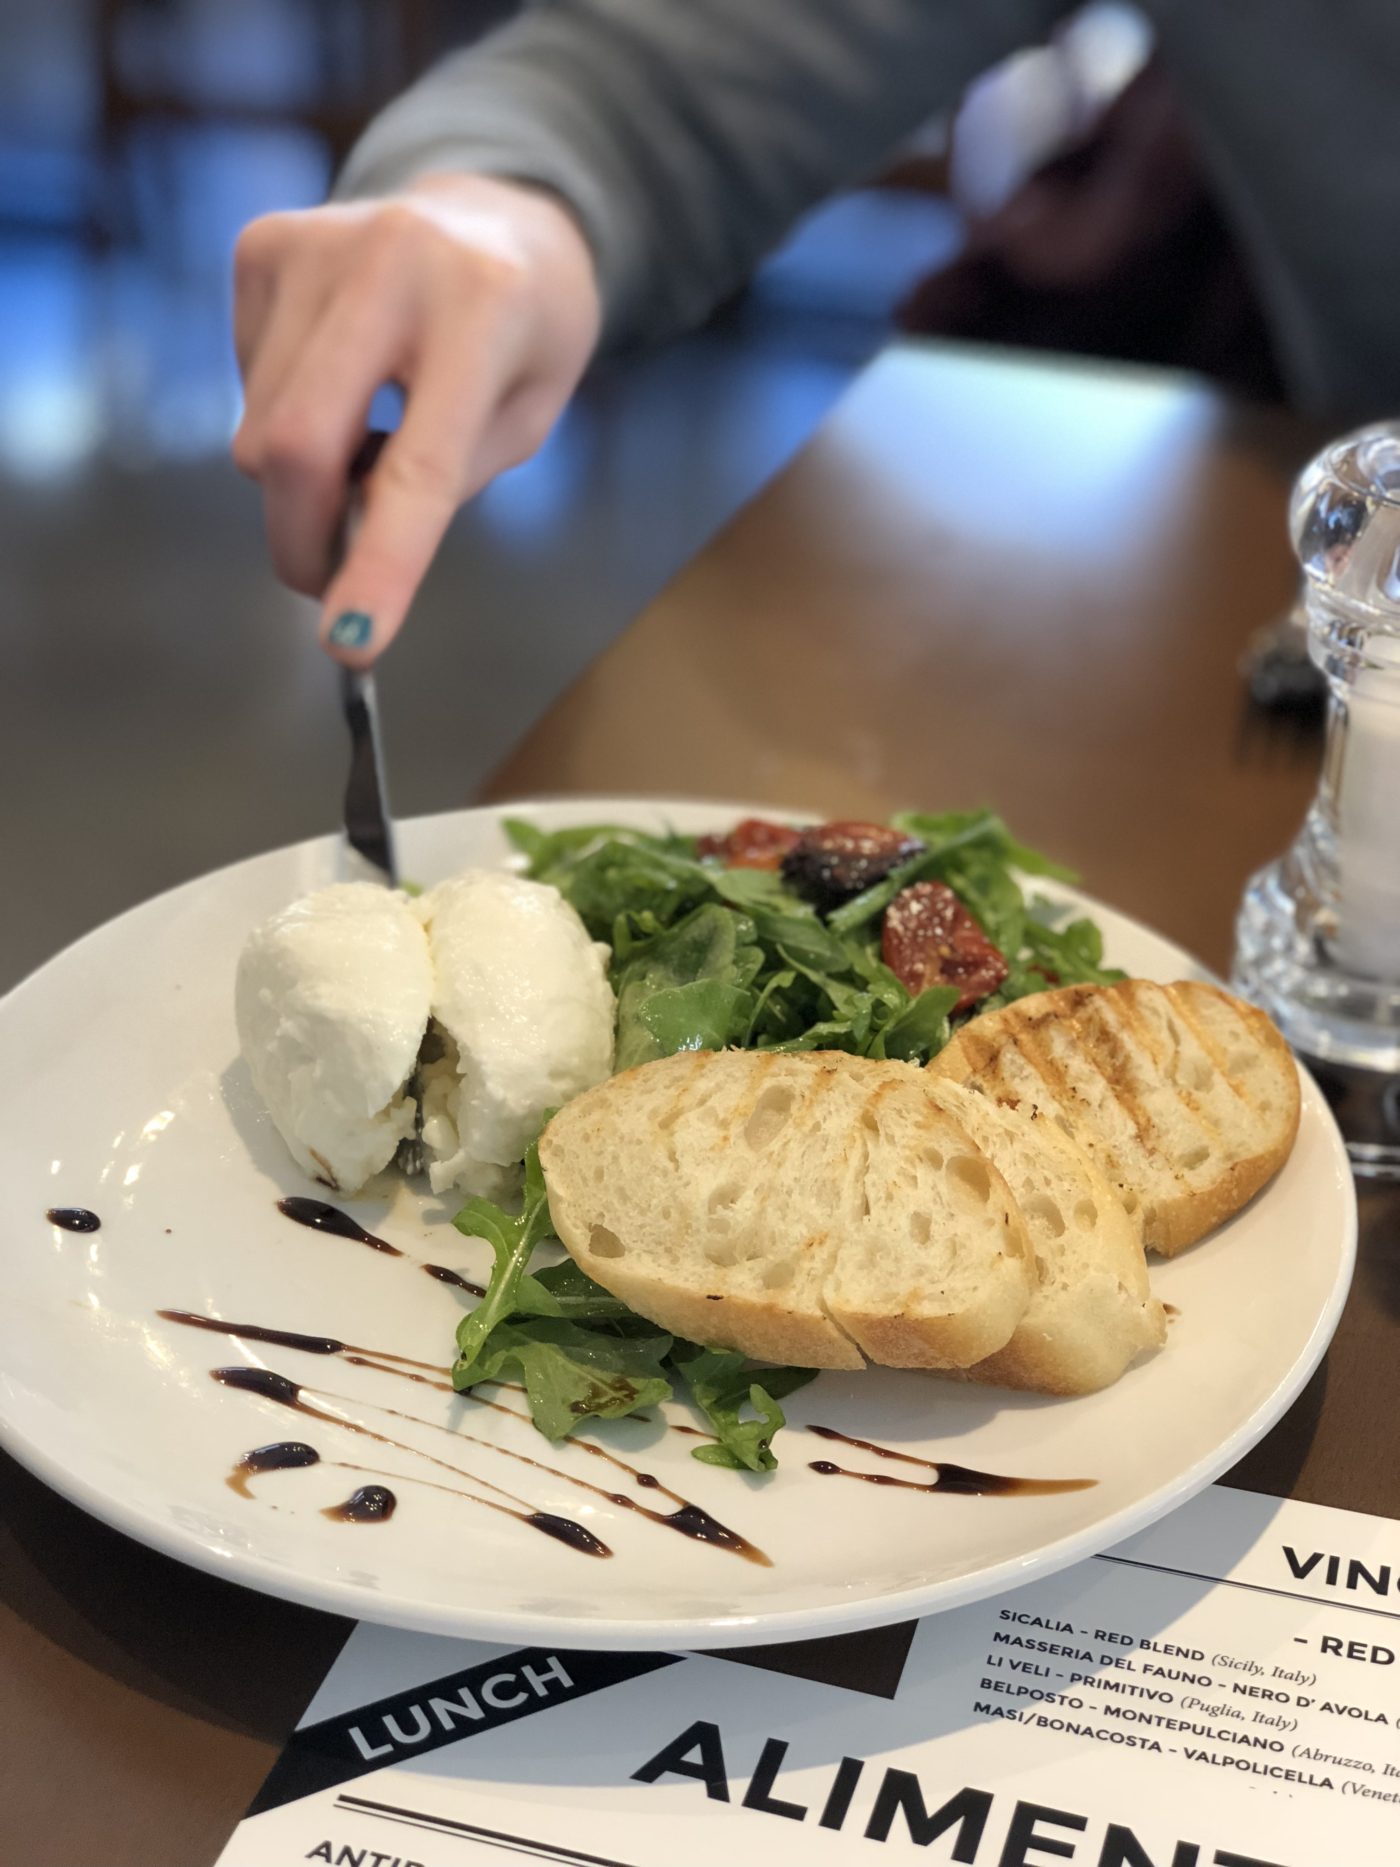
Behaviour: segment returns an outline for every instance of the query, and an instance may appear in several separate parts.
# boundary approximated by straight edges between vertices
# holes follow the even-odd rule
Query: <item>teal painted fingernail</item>
[[[337,617],[328,632],[328,642],[334,646],[355,649],[364,648],[372,633],[372,619],[368,613],[356,610],[347,610]]]

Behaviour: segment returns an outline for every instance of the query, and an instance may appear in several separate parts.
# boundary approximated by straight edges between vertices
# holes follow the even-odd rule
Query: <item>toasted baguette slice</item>
[[[860,1212],[837,1252],[823,1292],[828,1311],[872,1360],[890,1367],[968,1368],[1005,1345],[1024,1314],[1034,1286],[1034,1265],[1022,1217],[1003,1176],[961,1125],[923,1092],[922,1073],[905,1065],[839,1056],[834,1067],[864,1091],[857,1118],[864,1151]]]
[[[864,1353],[895,1366],[967,1366],[1006,1344],[1030,1297],[1032,1271],[1024,1230],[1007,1186],[959,1125],[926,1095],[921,1075],[907,1066],[829,1056],[684,1053],[639,1067],[586,1092],[553,1118],[541,1139],[540,1154],[554,1220],[563,1244],[589,1274],[641,1314],[692,1340],[810,1367],[859,1368]]]
[[[685,1052],[617,1075],[569,1103],[548,1123],[539,1148],[553,1220],[562,1242],[588,1274],[642,1315],[689,1339],[809,1367],[860,1369],[864,1360],[850,1337],[828,1315],[821,1296],[839,1245],[858,1221],[863,1148],[858,1139],[858,1091],[844,1079],[805,1058]]]
[[[1003,1103],[1051,1116],[1083,1147],[1118,1192],[1148,1247],[1171,1257],[1240,1209],[1278,1170],[1293,1147],[1301,1102],[1296,1068],[1283,1038],[1263,1013],[1211,985],[1191,981],[1167,986],[1132,979],[1109,987],[1075,986],[1031,996],[970,1022],[928,1067],[934,1076],[961,1082]]]
[[[961,1124],[1008,1181],[1025,1221],[1038,1279],[1027,1310],[1004,1348],[965,1371],[968,1379],[1055,1395],[1087,1394],[1113,1384],[1141,1351],[1162,1346],[1166,1335],[1165,1313],[1151,1292],[1142,1244],[1115,1191],[1083,1150],[1049,1117],[1003,1107],[949,1080],[926,1080],[929,1095]]]

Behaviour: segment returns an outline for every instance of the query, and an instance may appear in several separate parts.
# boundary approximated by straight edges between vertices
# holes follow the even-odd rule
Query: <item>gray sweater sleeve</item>
[[[446,59],[374,121],[353,151],[336,188],[341,197],[384,193],[430,170],[457,169],[522,179],[549,188],[570,204],[594,252],[604,302],[606,344],[663,336],[691,325],[746,278],[756,261],[805,209],[831,190],[866,175],[906,135],[996,60],[1039,37],[1068,7],[1068,0],[534,0],[519,18],[469,50]]]

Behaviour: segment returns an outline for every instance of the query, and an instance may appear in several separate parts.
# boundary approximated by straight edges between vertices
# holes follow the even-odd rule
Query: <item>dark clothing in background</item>
[[[1285,393],[1265,315],[1235,239],[1211,194],[1170,82],[1155,60],[1126,86],[1086,136],[1030,177],[997,212],[971,222],[963,252],[916,288],[899,308],[898,321],[909,332],[1071,352],[1201,371],[1256,399],[1277,399]]]

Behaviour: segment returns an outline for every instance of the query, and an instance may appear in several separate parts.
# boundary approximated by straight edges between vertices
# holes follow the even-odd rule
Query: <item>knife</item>
[[[388,800],[373,671],[340,666],[339,671],[341,706],[351,737],[351,758],[344,799],[344,821],[347,871],[363,870],[363,878],[397,887],[399,878],[392,818]],[[383,431],[370,431],[351,463],[346,507],[335,548],[336,561],[341,562],[357,531],[362,512],[364,483],[387,437]]]
[[[364,879],[398,888],[399,877],[392,817],[389,809],[373,671],[339,667],[341,704],[351,737],[351,759],[344,800],[345,862],[348,879]],[[384,431],[370,430],[350,465],[345,511],[335,544],[335,562],[342,563],[362,516],[364,483],[388,437]],[[422,1083],[416,1067],[407,1086],[416,1104],[414,1132],[400,1142],[395,1159],[401,1170],[412,1177],[424,1171]]]

